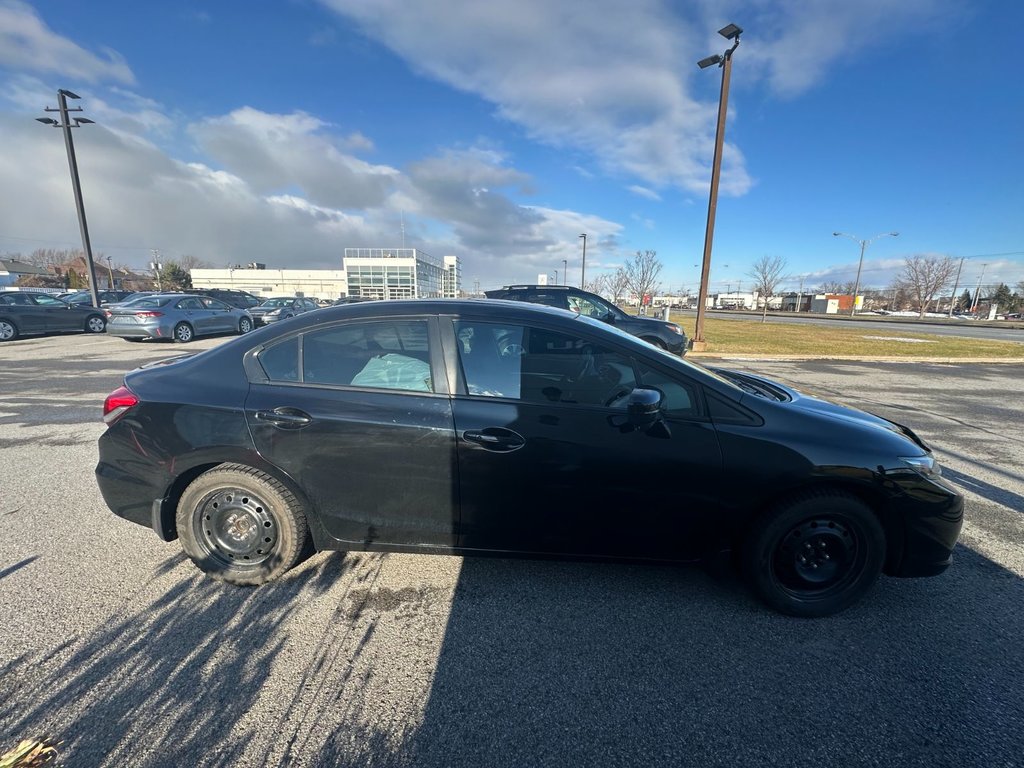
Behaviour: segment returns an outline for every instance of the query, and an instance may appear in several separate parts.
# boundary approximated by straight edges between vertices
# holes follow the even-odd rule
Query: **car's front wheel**
[[[239,585],[258,585],[275,579],[295,565],[302,554],[308,535],[305,507],[290,490],[274,478],[256,469],[236,464],[223,464],[201,475],[187,487],[178,504],[176,523],[184,551],[201,570],[216,579]]]
[[[194,337],[194,330],[190,324],[182,322],[177,324],[174,329],[173,334],[174,341],[181,343],[187,343],[192,341]]]
[[[787,614],[805,617],[822,617],[835,614],[853,605],[870,589],[880,574],[885,556],[886,542],[884,531],[875,514],[861,501],[844,493],[826,490],[808,492],[770,510],[755,520],[744,541],[741,553],[741,563],[753,591],[775,609]]]

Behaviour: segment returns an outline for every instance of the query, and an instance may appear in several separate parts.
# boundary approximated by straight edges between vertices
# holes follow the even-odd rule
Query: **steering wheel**
[[[499,353],[502,358],[521,357],[524,353],[524,349],[522,345],[518,343],[509,341],[508,343],[504,343],[500,346]]]

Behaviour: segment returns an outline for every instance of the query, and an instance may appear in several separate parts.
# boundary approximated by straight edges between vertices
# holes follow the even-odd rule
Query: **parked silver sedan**
[[[145,339],[172,339],[176,342],[186,343],[201,335],[223,333],[248,333],[255,325],[247,310],[234,307],[213,298],[188,294],[156,294],[142,297],[117,307],[110,308],[108,312],[107,333],[133,341]]]
[[[266,299],[258,306],[253,308],[249,311],[257,324],[264,325],[292,317],[298,314],[317,309],[319,305],[311,299],[300,297],[276,297]]]

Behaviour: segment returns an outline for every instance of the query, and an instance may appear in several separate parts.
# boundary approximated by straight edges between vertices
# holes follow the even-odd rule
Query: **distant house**
[[[0,288],[14,285],[22,276],[45,276],[49,274],[47,269],[39,267],[14,259],[0,259]]]

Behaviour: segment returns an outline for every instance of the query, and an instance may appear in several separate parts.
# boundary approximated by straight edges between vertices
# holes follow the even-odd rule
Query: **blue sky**
[[[281,267],[338,267],[344,247],[401,246],[403,221],[406,246],[463,257],[465,283],[491,287],[569,268],[569,282],[579,281],[581,232],[588,232],[587,275],[613,269],[637,250],[657,250],[665,288],[697,289],[721,70],[699,70],[694,62],[727,46],[715,31],[730,21],[746,28],[735,57],[712,271],[713,291],[750,283],[750,265],[764,254],[786,258],[792,286],[853,281],[860,249],[835,229],[864,238],[897,230],[868,247],[862,284],[885,288],[909,254],[967,256],[961,283],[973,286],[985,266],[985,283],[1024,281],[1024,53],[1006,37],[1024,21],[1024,5],[1013,2],[782,0],[489,1],[307,0],[273,3],[28,2],[0,0],[0,254],[81,246],[61,135],[34,122],[61,87],[76,92],[93,124],[76,132],[75,139],[94,250],[139,267],[155,247],[168,259],[191,254],[215,266],[254,260]]]

